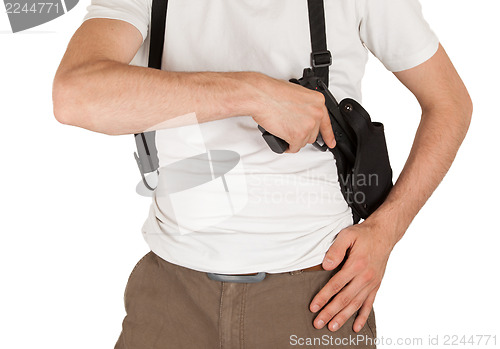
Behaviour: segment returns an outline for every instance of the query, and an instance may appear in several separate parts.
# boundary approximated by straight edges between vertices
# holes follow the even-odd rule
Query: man
[[[376,337],[373,303],[392,249],[446,173],[468,129],[472,113],[472,103],[466,89],[434,33],[423,19],[418,0],[350,0],[324,1],[328,46],[334,58],[329,77],[331,90],[338,100],[348,97],[358,100],[368,49],[414,94],[422,108],[422,116],[408,160],[385,203],[366,220],[354,226],[351,212],[341,195],[332,154],[320,152],[311,147],[319,131],[330,148],[336,145],[322,94],[288,82],[289,78],[297,78],[309,64],[310,42],[306,0],[233,1],[169,0],[162,71],[145,68],[148,49],[151,0],[93,0],[84,22],[72,38],[55,78],[53,92],[55,117],[62,123],[112,135],[132,134],[155,129],[161,168],[159,182],[143,232],[151,250],[133,269],[125,291],[126,318],[116,348],[286,348],[299,345],[352,347],[354,343],[340,340],[362,335],[365,340],[354,347],[374,347],[368,339]],[[222,149],[239,154],[241,164],[224,175],[231,189],[223,194],[245,203],[228,215],[224,206],[199,204],[220,195],[213,187],[199,188],[202,195],[182,202],[193,207],[189,220],[182,217],[169,194],[168,167],[209,149]],[[270,151],[257,128],[258,124],[290,144],[289,150],[281,156]],[[266,272],[264,280],[252,283],[210,280],[206,273],[249,275]],[[193,118],[200,124],[185,123],[173,128],[172,123]],[[180,169],[182,175],[189,175],[192,166]]]

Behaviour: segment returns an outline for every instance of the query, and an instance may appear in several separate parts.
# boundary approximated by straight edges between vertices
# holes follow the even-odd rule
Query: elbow
[[[471,98],[468,93],[466,93],[464,98],[463,99],[461,108],[464,127],[464,132],[466,133],[467,132],[469,127],[472,120],[473,110],[473,103]]]
[[[464,137],[467,132],[470,125],[472,119],[473,109],[473,103],[471,98],[465,86],[460,90],[458,90],[451,94],[447,97],[443,98],[442,108],[448,110],[453,123],[457,125],[458,129],[462,131]]]
[[[53,82],[52,91],[53,113],[56,120],[60,123],[66,125],[74,126],[96,132],[111,135],[118,134],[104,123],[101,118],[96,117],[100,106],[98,98],[96,98],[96,85],[94,79],[90,75],[88,67],[84,69],[74,69],[73,71],[57,72]]]
[[[442,123],[442,126],[451,130],[456,134],[457,138],[461,143],[466,136],[472,120],[473,110],[473,103],[466,89],[464,89],[435,99],[430,103],[422,105],[422,115],[425,119],[428,116],[435,117],[438,122]]]
[[[465,138],[469,129],[472,120],[473,108],[473,103],[468,93],[465,93],[460,99],[455,101],[456,107],[454,112],[456,125],[457,129],[457,133],[460,140],[463,141]]]
[[[464,139],[469,129],[472,120],[473,108],[473,104],[471,99],[469,95],[466,93],[458,99],[454,99],[454,106],[450,110],[450,115],[452,118],[450,121],[454,123],[456,128],[457,136],[462,142]]]
[[[466,118],[467,118],[469,125],[470,123],[472,118],[473,112],[473,104],[472,100],[469,95],[467,101],[465,109]]]
[[[94,120],[88,116],[93,114],[95,107],[92,102],[92,97],[89,92],[88,83],[82,78],[82,74],[68,72],[63,74],[58,72],[54,79],[52,89],[53,113],[56,120],[63,125],[67,125],[74,126],[90,130],[95,130]]]
[[[78,82],[68,74],[60,74],[58,73],[54,79],[52,90],[53,112],[56,120],[61,124],[75,126],[81,126],[79,121],[84,111],[79,104],[80,99],[76,97],[78,88]]]
[[[58,122],[64,125],[68,125],[71,124],[68,111],[64,102],[65,98],[63,96],[63,89],[60,82],[54,82],[52,89],[52,101],[54,116]]]

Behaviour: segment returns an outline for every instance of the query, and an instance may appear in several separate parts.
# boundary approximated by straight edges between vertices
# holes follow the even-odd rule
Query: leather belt
[[[265,278],[266,274],[265,272],[260,272],[256,273],[241,274],[233,275],[229,275],[213,273],[207,273],[207,276],[211,279],[215,281],[228,282],[245,283],[249,283],[260,282]],[[303,269],[287,272],[293,275],[298,274],[303,272],[312,271],[319,271],[324,270],[321,264],[313,266]]]
[[[291,271],[289,273],[294,274],[301,273],[299,272],[314,271],[319,271],[324,270],[322,266],[322,264],[319,264],[314,266],[299,270]],[[248,274],[237,274],[240,275],[256,275],[259,273],[250,273]]]

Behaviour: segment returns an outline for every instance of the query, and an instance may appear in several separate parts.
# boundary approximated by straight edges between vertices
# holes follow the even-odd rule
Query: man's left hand
[[[375,297],[382,280],[390,253],[396,242],[391,239],[384,228],[367,221],[345,228],[338,234],[334,242],[327,252],[323,261],[323,269],[332,270],[339,266],[347,255],[347,258],[343,266],[328,282],[314,298],[310,305],[310,310],[314,312],[321,311],[314,321],[314,326],[319,329],[328,324],[328,328],[332,331],[338,330],[356,311],[360,310],[353,325],[354,332],[359,332],[364,325],[372,308]]]

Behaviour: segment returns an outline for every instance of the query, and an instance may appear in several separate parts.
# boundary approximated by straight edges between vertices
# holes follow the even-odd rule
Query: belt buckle
[[[254,283],[262,281],[266,276],[266,272],[260,272],[254,275],[233,275],[223,274],[211,273],[207,273],[207,275],[211,280],[224,282],[245,283]]]
[[[322,51],[312,52],[310,57],[311,59],[311,66],[315,68],[319,68],[326,67],[332,65],[332,56],[330,51],[329,50],[326,50]]]

